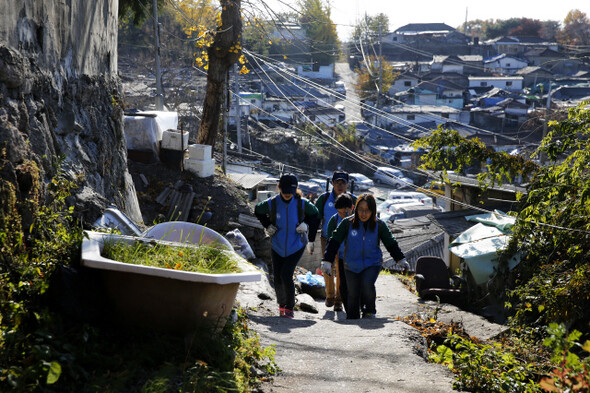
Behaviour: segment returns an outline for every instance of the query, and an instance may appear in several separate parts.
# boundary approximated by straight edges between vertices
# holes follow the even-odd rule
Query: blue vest
[[[343,242],[340,246],[338,250],[338,255],[339,259],[343,260],[344,256],[345,248],[345,242]],[[337,212],[333,217],[335,216],[336,218],[336,227],[337,227],[339,223],[343,220]],[[329,221],[332,219],[330,218],[331,219],[327,221]]]
[[[280,195],[267,200],[269,204],[269,210],[272,211],[271,204],[276,202],[276,221],[275,225],[278,229],[272,238],[272,249],[282,257],[286,257],[293,254],[298,251],[306,245],[307,235],[296,233],[296,227],[299,225],[298,218],[297,200],[294,196],[288,203],[284,202]],[[305,207],[305,200],[301,199],[303,210]]]
[[[378,227],[379,229],[379,219],[373,231],[369,229],[365,229],[365,225],[361,222],[358,228],[353,228],[352,219],[349,224],[349,229],[347,237],[345,241],[345,249],[344,253],[345,267],[349,270],[355,273],[359,273],[368,267],[373,266],[380,266],[382,259],[382,253],[379,242]]]
[[[335,214],[337,214],[337,210],[335,207],[335,201],[334,192],[330,192],[328,197],[324,204],[323,213],[323,221],[322,232],[321,237],[327,238],[328,236],[327,231],[328,223],[331,217]]]

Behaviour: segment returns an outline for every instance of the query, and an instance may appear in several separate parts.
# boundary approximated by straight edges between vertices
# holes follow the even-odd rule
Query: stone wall
[[[54,174],[59,157],[63,157],[63,168],[68,178],[79,184],[73,202],[77,212],[87,222],[95,220],[107,204],[116,205],[136,221],[141,220],[135,189],[127,168],[127,158],[120,95],[121,88],[117,73],[117,0],[12,0],[0,2],[0,181],[14,185],[17,198],[22,199],[27,197],[26,174],[20,169],[33,162],[40,170],[41,184],[47,184]]]

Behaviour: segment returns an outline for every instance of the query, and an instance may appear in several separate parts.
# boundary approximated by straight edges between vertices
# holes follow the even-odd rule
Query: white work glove
[[[308,225],[305,223],[303,222],[297,226],[296,231],[296,232],[301,234],[309,232],[308,231]]]
[[[397,262],[397,263],[402,269],[404,272],[408,270],[409,270],[410,265],[409,264],[405,258],[404,258]]]
[[[310,255],[313,255],[314,249],[314,243],[308,243],[307,245],[307,249]]]
[[[266,229],[267,234],[271,237],[277,232],[278,228],[272,224],[270,224]]]
[[[321,264],[321,268],[320,268],[323,274],[325,274],[329,276],[331,276],[332,269],[332,265],[331,263],[326,261],[322,261]]]

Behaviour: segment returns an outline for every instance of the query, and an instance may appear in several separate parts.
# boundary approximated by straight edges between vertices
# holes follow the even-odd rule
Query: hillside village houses
[[[356,94],[346,91],[334,72],[335,64],[322,64],[313,57],[313,51],[301,47],[306,41],[304,29],[296,24],[284,24],[274,33],[270,55],[265,57],[279,60],[255,62],[250,60],[253,71],[239,77],[240,117],[270,136],[273,128],[282,127],[280,133],[311,142],[312,135],[301,136],[297,131],[307,123],[313,123],[329,133],[332,128],[353,126],[362,149],[368,153],[381,156],[386,164],[399,168],[418,185],[425,187],[426,176],[415,170],[424,151],[411,147],[411,141],[427,136],[438,127],[455,130],[468,139],[477,138],[491,148],[513,154],[532,149],[542,138],[541,114],[548,108],[564,108],[571,107],[590,97],[590,64],[587,57],[574,58],[555,43],[528,37],[504,37],[484,42],[464,34],[443,23],[411,23],[381,37],[381,42],[356,42],[347,47],[350,69],[362,68],[366,64],[360,46],[378,47],[385,60],[398,72],[388,91],[381,92],[379,108],[375,98],[362,103],[360,110],[362,119],[346,117],[341,101]],[[458,258],[447,251],[449,243],[472,224],[466,222],[463,207],[447,203],[453,200],[492,209],[511,210],[517,192],[525,192],[516,179],[499,189],[480,190],[474,176],[486,167],[484,162],[461,176],[455,175],[462,185],[443,184],[445,198],[440,197],[446,211],[431,215],[401,219],[391,223],[411,265],[417,255],[438,255],[454,268],[458,266]],[[429,236],[416,238],[416,228]],[[529,127],[527,122],[537,122],[535,127]]]
[[[378,117],[369,107],[376,105],[376,100],[364,102],[362,113],[365,125],[361,126],[357,119],[347,119],[341,107],[334,108],[345,96],[346,92],[334,72],[334,64],[320,64],[308,55],[302,55],[302,43],[306,42],[304,29],[295,23],[284,23],[272,35],[278,50],[292,51],[272,65],[263,64],[260,69],[240,77],[240,112],[242,117],[251,117],[272,126],[294,126],[309,121],[329,128],[339,125],[346,126],[354,120],[360,138],[368,145],[365,149],[387,157],[394,157],[394,150],[401,141],[386,135],[391,130],[410,138],[423,137],[427,130],[450,123],[496,132],[509,138],[520,135],[519,130],[535,111],[544,110],[549,99],[552,107],[570,107],[590,97],[590,65],[587,57],[574,58],[555,43],[532,37],[503,37],[483,42],[475,37],[470,37],[443,23],[411,23],[382,36],[380,44],[373,39],[372,46],[379,45],[384,59],[394,65],[398,75],[388,91],[383,93]],[[364,67],[363,55],[357,42],[347,48],[351,67]],[[519,142],[525,149],[527,143],[535,142],[529,138]],[[485,138],[492,148],[498,138]],[[471,134],[481,133],[473,128]],[[539,133],[533,133],[533,137],[540,138]]]

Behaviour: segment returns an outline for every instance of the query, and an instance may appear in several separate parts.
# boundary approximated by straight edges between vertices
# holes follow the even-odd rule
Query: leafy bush
[[[188,347],[182,338],[143,330],[125,329],[118,326],[91,325],[77,319],[71,319],[51,308],[48,295],[53,276],[64,267],[76,266],[79,260],[83,230],[75,222],[73,209],[67,207],[66,200],[75,184],[69,181],[59,172],[48,187],[48,204],[41,204],[39,200],[39,185],[35,163],[28,163],[32,181],[28,200],[19,203],[12,185],[0,178],[0,194],[3,198],[0,218],[0,391],[91,392],[115,392],[126,391],[165,392],[190,391],[194,392],[249,391],[277,371],[273,347],[262,348],[256,333],[248,329],[245,310],[237,310],[234,321],[228,321],[221,332],[206,330],[196,332],[193,342]],[[33,224],[24,230],[22,209],[32,212]]]

